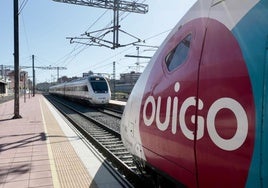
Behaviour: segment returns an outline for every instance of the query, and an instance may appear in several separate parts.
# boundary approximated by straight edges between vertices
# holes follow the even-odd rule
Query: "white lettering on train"
[[[241,104],[232,98],[225,97],[217,100],[211,105],[207,113],[206,123],[208,134],[215,145],[224,150],[231,151],[238,149],[243,144],[246,139],[248,132],[248,119],[245,111]],[[191,140],[195,140],[194,132],[187,127],[185,118],[187,109],[192,106],[196,107],[196,97],[191,96],[186,99],[183,102],[179,110],[178,105],[178,98],[176,95],[172,100],[171,96],[167,97],[166,106],[166,113],[165,118],[163,122],[160,121],[160,113],[162,96],[158,96],[157,101],[155,101],[153,96],[149,96],[145,101],[143,109],[143,118],[145,126],[151,126],[155,120],[156,127],[161,131],[166,131],[170,123],[170,114],[172,114],[171,126],[171,130],[172,134],[176,134],[177,130],[177,122],[179,122],[181,130],[183,134],[187,139]],[[221,137],[217,132],[215,122],[217,113],[223,109],[227,109],[233,112],[237,121],[236,130],[233,137],[226,139]],[[198,140],[204,137],[205,123],[205,117],[192,115],[191,118],[191,122],[194,124],[197,120],[197,128],[196,139]],[[203,100],[198,99],[198,110],[202,110],[204,106]],[[174,86],[174,92],[177,93],[179,92],[180,86],[179,82],[176,82]],[[146,113],[148,108],[149,103],[151,106],[151,113],[149,114]]]

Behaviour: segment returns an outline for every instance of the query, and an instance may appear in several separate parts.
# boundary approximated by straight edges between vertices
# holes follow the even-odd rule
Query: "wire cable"
[[[25,7],[28,2],[28,0],[23,0],[23,1],[20,6],[19,9],[18,14],[20,14]]]

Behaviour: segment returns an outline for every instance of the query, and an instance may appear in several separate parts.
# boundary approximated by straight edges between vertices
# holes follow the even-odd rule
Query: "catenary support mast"
[[[129,12],[136,13],[144,14],[148,12],[148,5],[140,3],[127,1],[117,0],[52,0],[56,2],[67,3],[77,5],[89,6],[92,7],[110,9],[114,11],[114,15],[113,22],[114,23],[113,28],[113,42],[107,41],[97,38],[91,36],[89,36],[93,38],[89,38],[95,43],[100,44],[98,45],[103,46],[110,47],[108,46],[103,44],[101,45],[102,42],[109,43],[107,44],[111,43],[112,45],[111,49],[114,49],[122,46],[119,43],[119,33],[120,29],[119,20],[119,11]],[[70,42],[71,42],[73,38],[72,37]],[[125,33],[129,35],[128,33],[124,32]]]
[[[18,4],[18,0],[14,0],[13,2],[14,10],[14,114],[13,119],[17,119],[22,117],[20,115],[19,112],[19,15]]]

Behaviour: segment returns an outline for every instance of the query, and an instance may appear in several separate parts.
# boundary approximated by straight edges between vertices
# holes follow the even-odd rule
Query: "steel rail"
[[[126,149],[121,141],[121,137],[119,133],[107,127],[98,121],[85,115],[72,107],[54,98],[47,97],[50,102],[73,124],[78,131],[82,134],[111,162],[113,168],[117,168],[119,172],[120,172],[128,179],[126,179],[128,186],[126,187],[130,187],[134,186],[130,183],[141,185],[142,183],[141,175],[134,162],[132,156]],[[78,124],[75,119],[66,113],[66,109],[75,112],[76,115],[79,115],[83,122],[89,122],[86,128]],[[131,183],[128,182],[131,181]]]

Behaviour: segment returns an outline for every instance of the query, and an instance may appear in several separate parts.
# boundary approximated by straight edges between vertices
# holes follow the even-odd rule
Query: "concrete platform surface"
[[[19,119],[11,119],[14,115],[14,100],[0,104],[0,188],[19,187],[40,187],[44,188],[59,187],[81,188],[88,187],[92,188],[103,187],[116,188],[121,186],[105,167],[102,160],[96,156],[93,150],[84,141],[68,124],[65,120],[49,102],[41,95],[36,95],[35,97],[27,98],[25,104],[23,98],[20,98],[20,115],[23,117]]]

